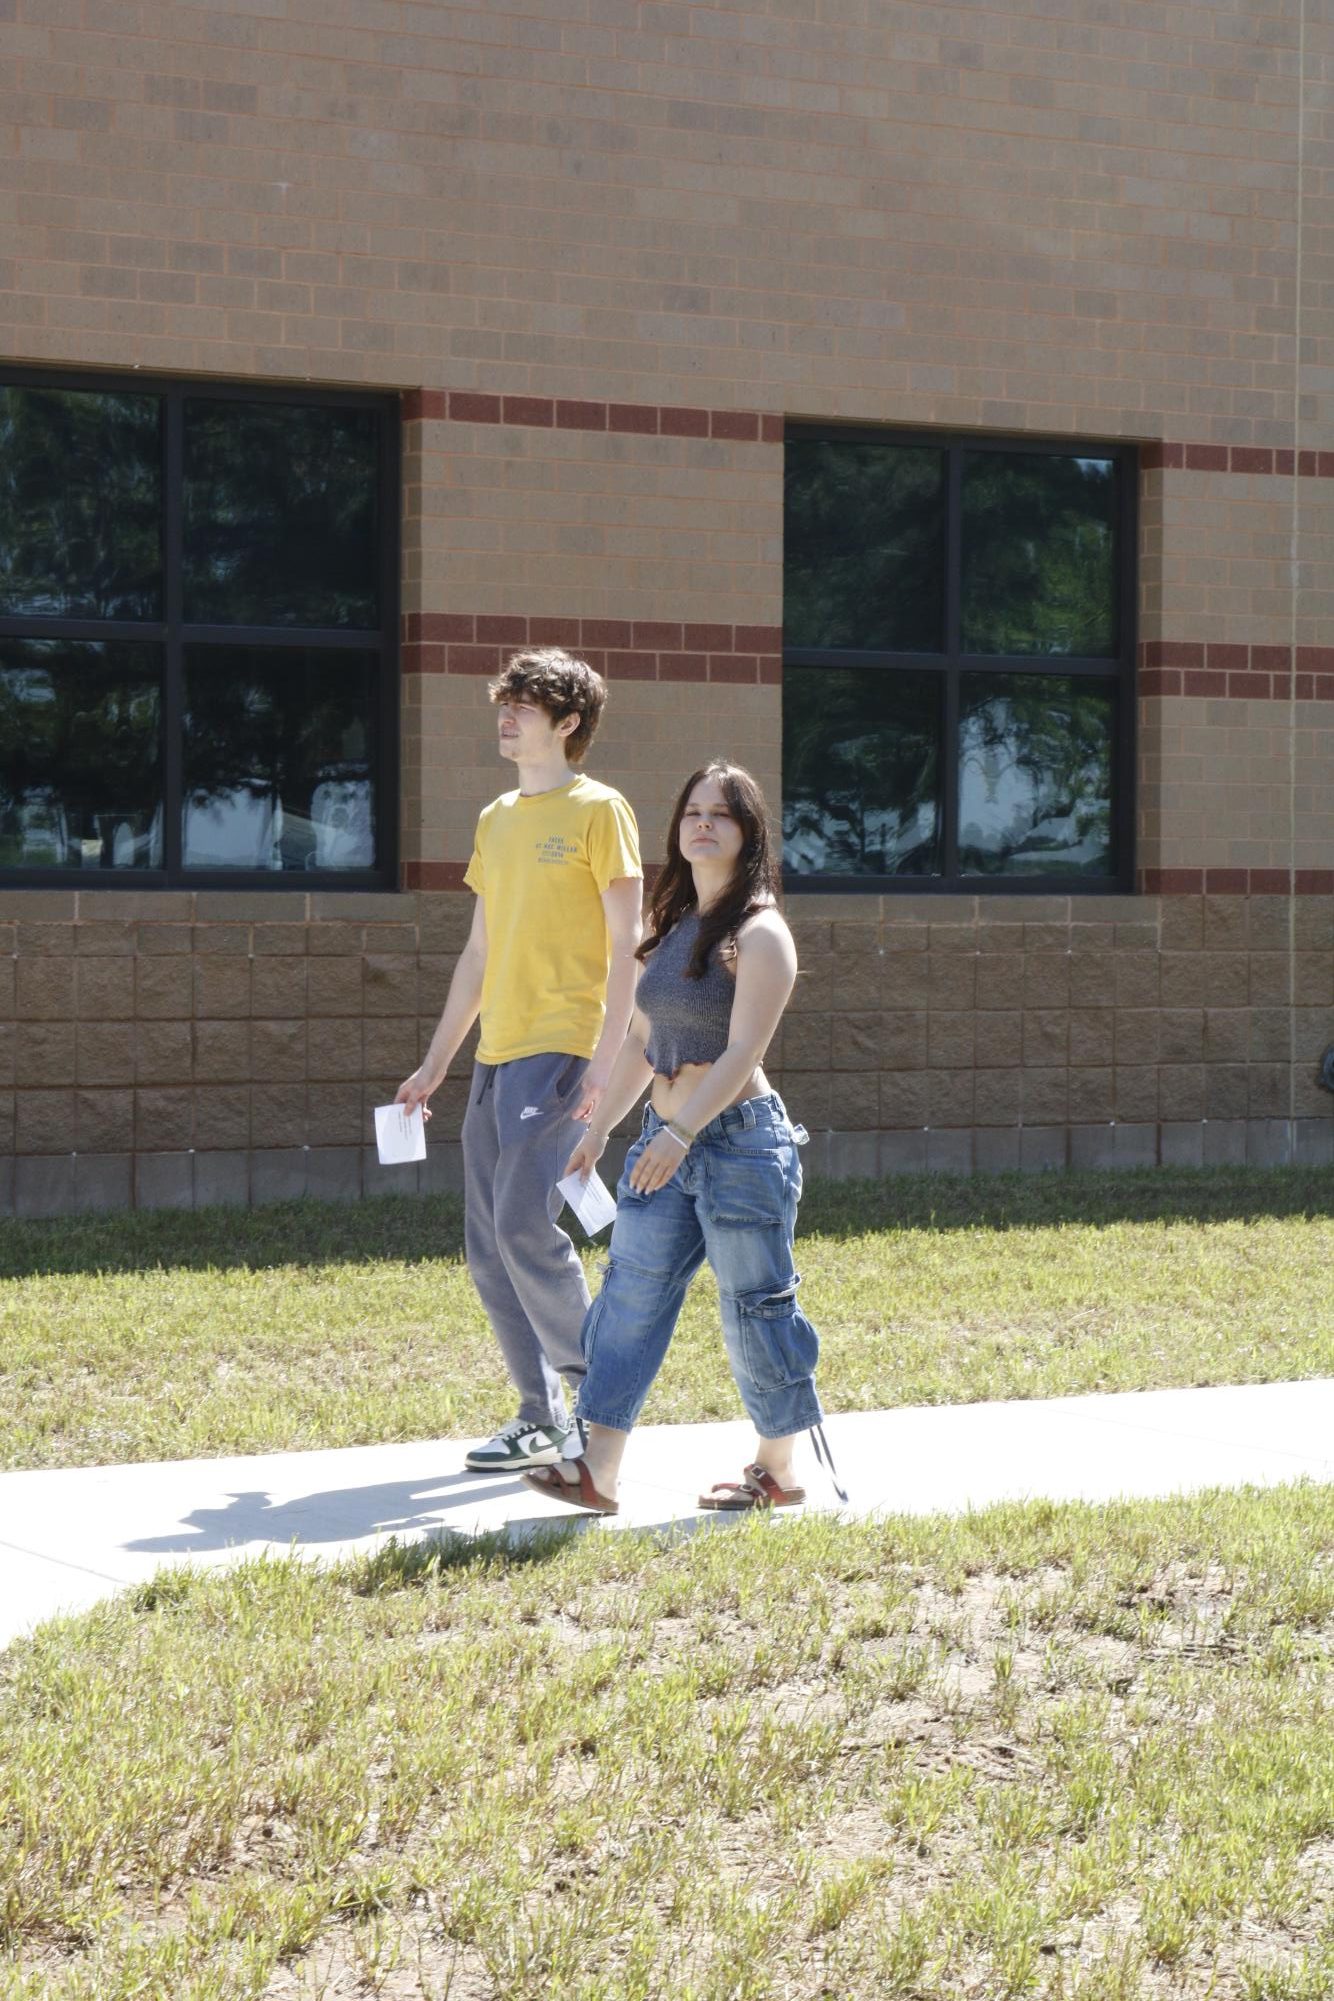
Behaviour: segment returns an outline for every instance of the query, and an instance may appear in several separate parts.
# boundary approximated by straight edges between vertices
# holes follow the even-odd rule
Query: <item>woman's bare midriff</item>
[[[651,1093],[651,1105],[661,1118],[668,1120],[678,1116],[693,1091],[712,1066],[707,1064],[686,1064],[671,1078],[659,1073],[654,1076]],[[757,1065],[744,1085],[729,1103],[736,1104],[750,1098],[769,1095],[771,1088],[762,1067]]]

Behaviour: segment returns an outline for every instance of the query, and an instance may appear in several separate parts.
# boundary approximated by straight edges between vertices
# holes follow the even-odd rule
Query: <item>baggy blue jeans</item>
[[[772,1095],[732,1105],[701,1130],[671,1182],[647,1196],[632,1190],[628,1178],[635,1161],[665,1122],[646,1107],[641,1135],[631,1149],[616,1194],[618,1204],[605,1280],[583,1323],[586,1375],[578,1396],[578,1414],[586,1421],[626,1432],[633,1427],[667,1351],[690,1279],[706,1256],[718,1280],[726,1353],[744,1405],[761,1438],[781,1438],[818,1426],[823,1418],[813,1379],[818,1355],[817,1333],[798,1305],[793,1235],[802,1177],[795,1132],[779,1097]]]

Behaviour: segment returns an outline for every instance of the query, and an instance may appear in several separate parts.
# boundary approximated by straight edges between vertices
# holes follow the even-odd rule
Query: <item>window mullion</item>
[[[959,781],[959,658],[961,647],[961,566],[962,454],[960,447],[952,445],[947,454],[945,603],[944,635],[946,660],[942,726],[941,765],[944,879],[951,881],[958,877],[959,832],[958,823]]]
[[[180,884],[182,863],[183,743],[184,718],[183,651],[183,522],[184,489],[183,394],[175,390],[166,397],[165,446],[166,454],[164,539],[165,601],[167,628],[164,684],[164,860],[169,883]]]

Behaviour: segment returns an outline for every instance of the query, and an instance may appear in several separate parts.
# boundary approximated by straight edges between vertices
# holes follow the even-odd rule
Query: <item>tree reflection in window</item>
[[[962,536],[961,649],[964,653],[1112,657],[1116,651],[1115,525],[1117,505],[1115,461],[1057,453],[965,451],[962,456]]]
[[[140,869],[162,866],[160,731],[162,654],[159,646],[132,642],[93,642],[0,638],[0,742],[7,752],[0,767],[0,866],[17,868]]]
[[[786,645],[796,648],[883,648],[909,652],[938,651],[943,643],[944,561],[944,454],[938,449],[797,439],[787,447],[785,477],[784,633]]]
[[[1115,868],[1112,832],[1112,757],[1115,700],[1112,686],[1100,680],[1050,675],[966,673],[960,681],[959,862],[963,874],[1111,874]]]
[[[187,398],[185,405],[184,616],[193,623],[369,629],[378,625],[376,501],[379,416],[370,409]]]
[[[186,763],[182,821],[182,859],[186,869],[365,869],[375,866],[374,744],[371,740],[377,656],[360,650],[208,645],[186,649]]]
[[[929,672],[794,668],[786,671],[784,693],[783,826],[785,865],[804,874],[933,875],[940,871],[941,822],[939,788],[940,677]]]
[[[160,401],[151,395],[0,385],[0,616],[152,621],[162,614],[162,462]]]

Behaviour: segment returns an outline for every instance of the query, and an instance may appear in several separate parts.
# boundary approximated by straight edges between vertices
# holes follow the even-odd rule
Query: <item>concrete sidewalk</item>
[[[259,1456],[0,1475],[0,1646],[54,1613],[84,1609],[118,1589],[184,1562],[215,1566],[264,1551],[334,1558],[372,1549],[392,1535],[413,1539],[444,1530],[465,1534],[592,1518],[535,1495],[519,1478],[464,1472],[465,1440],[424,1442]],[[1321,1381],[897,1410],[833,1417],[826,1428],[853,1514],[961,1512],[1012,1499],[1089,1500],[1161,1496],[1213,1487],[1334,1479],[1334,1379]],[[608,1529],[665,1525],[697,1516],[696,1495],[717,1480],[737,1477],[753,1436],[745,1424],[641,1427],[630,1445],[620,1515],[603,1519]],[[803,1442],[799,1461],[812,1507],[838,1507],[830,1484]]]

